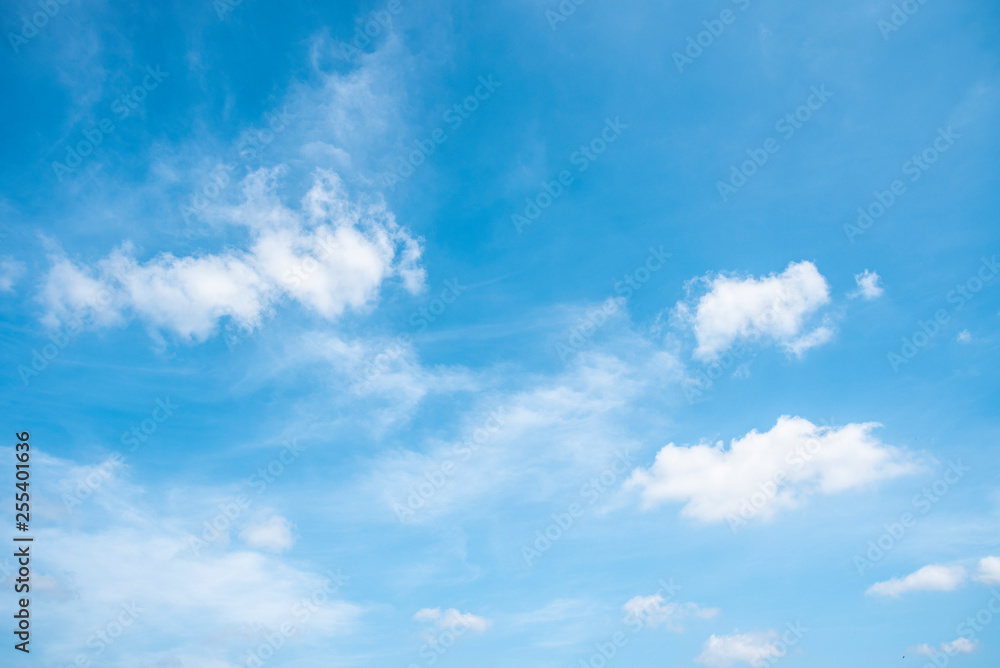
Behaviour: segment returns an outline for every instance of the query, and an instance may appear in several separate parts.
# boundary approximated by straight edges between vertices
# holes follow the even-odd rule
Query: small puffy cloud
[[[929,565],[903,578],[893,578],[887,581],[876,583],[867,590],[867,595],[874,595],[896,597],[909,592],[923,591],[947,592],[956,590],[967,578],[966,570],[960,566]]]
[[[873,300],[881,297],[884,293],[884,289],[881,285],[881,279],[879,275],[866,269],[863,273],[857,274],[854,276],[857,286],[857,290],[848,295],[852,298],[862,298],[866,300]]]
[[[493,621],[470,613],[463,613],[454,608],[443,611],[439,608],[426,608],[420,610],[413,616],[414,620],[426,623],[441,631],[470,630],[481,633],[492,627]]]
[[[10,258],[2,258],[0,261],[0,292],[11,292],[14,286],[25,273],[25,267],[23,263],[15,261]]]
[[[704,360],[713,359],[739,341],[770,340],[790,353],[799,356],[808,349],[830,341],[834,332],[827,324],[812,328],[810,321],[817,312],[830,301],[830,286],[812,262],[790,263],[784,272],[760,278],[719,275],[698,279],[709,288],[697,301],[678,302],[675,312],[676,319],[693,329],[697,342],[695,357]]]
[[[245,527],[239,537],[250,546],[276,553],[282,552],[291,548],[294,542],[291,525],[289,521],[283,517],[276,515],[265,521]]]
[[[972,653],[978,646],[978,640],[971,641],[964,637],[960,637],[954,641],[942,643],[942,649],[949,654],[958,653]]]
[[[779,637],[776,631],[752,632],[721,636],[712,635],[705,643],[702,652],[694,661],[713,668],[724,668],[738,662],[748,664],[752,666],[762,666],[770,659],[776,659],[783,655],[784,651],[777,644]]]
[[[661,626],[673,631],[682,631],[680,622],[690,617],[709,619],[717,615],[720,610],[703,608],[692,602],[684,603],[666,602],[663,596],[659,594],[647,596],[635,596],[624,604],[625,622],[638,622],[646,628],[653,628]]]
[[[961,637],[954,641],[941,643],[940,647],[943,652],[949,655],[973,653],[978,647],[978,640],[971,640]],[[917,652],[926,656],[934,656],[940,653],[937,649],[927,644],[922,644],[916,648]]]
[[[811,495],[837,493],[865,486],[875,482],[915,472],[919,468],[903,450],[884,444],[872,433],[879,425],[875,423],[849,424],[843,427],[819,426],[801,417],[782,416],[770,431],[761,433],[754,430],[725,447],[723,443],[680,446],[671,443],[660,450],[651,468],[635,470],[626,484],[626,489],[639,489],[644,507],[654,507],[666,503],[683,503],[682,515],[707,523],[726,521],[740,523],[751,518],[770,520],[779,510],[798,507]]]
[[[219,210],[217,216],[246,230],[247,238],[243,248],[230,248],[214,253],[178,257],[166,252],[144,262],[136,258],[136,250],[126,242],[94,267],[81,267],[65,258],[55,257],[40,296],[46,308],[45,324],[55,327],[89,317],[98,327],[121,323],[136,316],[157,330],[170,331],[185,339],[201,341],[212,335],[223,317],[252,328],[281,300],[291,299],[330,321],[348,309],[362,310],[377,299],[381,285],[395,276],[409,292],[418,292],[424,284],[424,271],[419,265],[421,247],[381,203],[357,204],[348,200],[343,184],[335,173],[320,170],[298,209],[288,208],[278,199],[276,181],[283,169],[257,171],[243,180],[243,204]]]
[[[972,336],[970,330],[962,330],[956,337],[957,342],[962,343],[970,343],[972,340]]]
[[[1000,557],[991,556],[981,559],[978,565],[978,571],[975,577],[976,580],[988,586],[993,586],[1000,585]]]

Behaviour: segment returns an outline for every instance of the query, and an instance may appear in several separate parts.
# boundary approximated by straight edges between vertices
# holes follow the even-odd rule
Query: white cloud
[[[374,452],[355,481],[328,489],[321,504],[327,515],[361,517],[377,522],[435,523],[446,517],[466,521],[496,502],[508,507],[564,495],[568,501],[581,499],[581,482],[603,474],[613,476],[613,485],[598,485],[596,498],[588,486],[585,500],[604,512],[608,504],[628,504],[620,486],[638,461],[627,456],[641,444],[632,435],[640,403],[653,401],[658,420],[664,395],[673,393],[683,371],[676,357],[631,330],[626,323],[614,331],[612,343],[598,342],[574,356],[563,369],[550,376],[536,375],[528,379],[507,364],[474,372],[459,366],[421,364],[416,348],[404,339],[347,339],[321,332],[291,339],[284,354],[259,360],[262,370],[250,372],[257,380],[286,382],[302,373],[317,377],[327,391],[314,393],[297,405],[315,426],[315,416],[331,413],[330,406],[351,415],[354,425],[378,434],[397,426],[428,396],[447,391],[456,410],[434,433]],[[628,359],[601,352],[607,347]],[[378,369],[371,363],[381,357]]]
[[[963,330],[959,332],[955,340],[960,343],[970,343],[972,340],[972,336],[970,330]]]
[[[766,660],[779,658],[783,654],[783,650],[778,647],[777,642],[779,638],[777,633],[773,631],[759,632],[738,633],[726,636],[717,636],[713,634],[705,643],[701,654],[695,658],[696,662],[715,668],[723,668],[737,662],[745,663],[755,666],[763,665]]]
[[[648,596],[635,596],[623,605],[626,622],[637,621],[647,628],[654,628],[662,625],[669,630],[678,631],[682,630],[680,622],[690,617],[696,617],[702,619],[709,619],[717,615],[720,610],[712,608],[703,608],[692,602],[685,603],[671,602],[667,603],[662,595],[656,594]]]
[[[333,567],[330,572],[310,572],[274,556],[248,550],[229,548],[223,540],[199,551],[192,549],[193,534],[220,508],[203,503],[205,490],[175,489],[170,492],[171,515],[150,510],[150,492],[131,484],[117,484],[106,478],[94,494],[68,510],[58,500],[74,486],[68,481],[95,479],[95,469],[37,452],[32,460],[43,472],[37,497],[49,520],[36,529],[39,539],[52,548],[33,561],[34,574],[40,585],[36,595],[46,612],[40,631],[53,639],[41,650],[45,666],[83,655],[94,665],[129,666],[155,664],[166,656],[200,656],[192,665],[226,666],[241,662],[251,647],[258,647],[262,637],[290,624],[297,629],[282,651],[294,658],[301,638],[340,636],[356,629],[363,609],[338,598],[340,587],[349,587],[351,581]],[[139,614],[112,651],[99,655],[87,641],[96,630],[117,619],[125,607]],[[178,500],[199,498],[198,505],[181,505]],[[125,475],[128,471],[116,466],[114,475]],[[7,448],[0,448],[0,455],[11,456]],[[216,491],[222,499],[232,492]]]
[[[524,389],[484,393],[453,433],[453,440],[433,439],[418,449],[389,452],[377,458],[362,490],[349,493],[350,497],[380,495],[393,520],[409,522],[433,521],[445,515],[481,506],[484,497],[513,499],[518,502],[549,497],[556,489],[579,497],[580,481],[603,473],[613,477],[614,485],[600,486],[601,499],[609,501],[634,465],[627,454],[639,445],[629,437],[625,423],[631,418],[632,401],[642,396],[652,382],[680,378],[675,358],[649,349],[641,368],[614,357],[588,352],[581,353],[565,372]],[[550,476],[550,470],[562,470],[561,476]]]
[[[290,549],[294,543],[294,539],[290,522],[283,517],[276,515],[263,522],[249,525],[240,533],[240,537],[250,546],[277,553]]]
[[[406,419],[428,394],[449,394],[480,389],[480,380],[466,369],[454,366],[424,367],[410,338],[399,337],[392,339],[362,338],[347,340],[326,332],[312,332],[289,342],[281,367],[271,373],[281,374],[293,366],[314,366],[319,362],[327,364],[336,377],[347,380],[352,398],[372,398],[385,406],[370,423],[377,431],[402,419]]]
[[[978,646],[978,640],[971,641],[964,637],[960,637],[954,641],[942,643],[942,649],[949,654],[960,653],[972,653]]]
[[[439,608],[427,608],[419,610],[413,617],[414,620],[427,623],[441,631],[464,629],[481,633],[492,627],[492,620],[469,613],[463,613],[454,608],[443,611]]]
[[[810,318],[830,301],[828,284],[812,262],[790,263],[783,273],[770,275],[759,279],[751,276],[744,278],[721,275],[698,280],[708,285],[708,291],[695,302],[679,302],[674,313],[680,322],[692,326],[697,342],[695,357],[701,359],[713,359],[739,341],[771,340],[790,353],[800,356],[806,349],[828,342],[834,333],[828,325],[810,329]]]
[[[817,327],[811,331],[789,342],[785,345],[785,349],[799,358],[809,349],[825,344],[833,339],[835,332],[831,327],[825,325]]]
[[[0,292],[9,292],[13,290],[13,286],[18,282],[25,272],[25,267],[23,263],[14,260],[10,258],[4,258],[0,260]]]
[[[348,70],[339,65],[330,67],[330,57],[338,59],[342,56],[342,44],[325,31],[314,36],[310,48],[312,70],[309,78],[293,85],[289,92],[289,104],[294,111],[301,138],[300,153],[324,158],[327,164],[351,162],[360,172],[377,169],[376,163],[395,158],[397,149],[418,130],[410,121],[407,105],[403,103],[416,80],[410,75],[419,63],[403,41],[391,29],[374,51],[361,54]]]
[[[978,640],[970,641],[962,636],[954,641],[941,643],[940,647],[943,652],[949,655],[973,653],[978,647]],[[935,648],[927,644],[922,644],[916,648],[917,652],[926,656],[934,656],[939,653]]]
[[[54,258],[53,265],[48,274],[40,295],[41,300],[49,310],[43,319],[46,324],[53,327],[89,316],[97,326],[109,326],[123,322],[121,315],[113,305],[114,298],[110,289],[102,280],[92,278],[88,273],[64,258]]]
[[[884,293],[884,288],[880,285],[881,279],[879,275],[866,269],[863,273],[854,276],[858,289],[849,295],[852,298],[860,297],[870,301],[881,297]]]
[[[245,229],[248,236],[245,249],[231,248],[217,253],[178,257],[165,252],[148,261],[137,260],[135,249],[126,242],[93,268],[83,268],[64,258],[55,258],[40,297],[48,310],[44,322],[53,327],[91,315],[98,326],[122,323],[129,316],[137,316],[154,328],[167,330],[187,339],[204,340],[215,331],[220,320],[226,317],[252,328],[283,298],[294,300],[330,321],[347,309],[362,310],[375,301],[382,283],[397,276],[408,291],[417,292],[424,283],[424,270],[419,267],[420,246],[381,203],[357,204],[349,200],[337,174],[317,170],[312,186],[296,211],[281,204],[276,193],[276,181],[283,169],[256,171],[243,181],[243,204],[216,210],[218,217]]]
[[[1000,557],[991,556],[981,559],[978,565],[978,572],[974,579],[988,586],[1000,585]]]
[[[853,423],[842,427],[818,426],[803,418],[782,416],[770,431],[761,433],[754,430],[741,438],[733,439],[728,450],[721,441],[713,445],[676,446],[672,443],[661,449],[649,469],[636,468],[625,488],[639,490],[645,507],[653,507],[665,503],[685,503],[680,514],[705,522],[752,518],[769,519],[780,510],[798,507],[812,494],[833,494],[913,472],[918,469],[903,450],[884,444],[872,434],[877,423]]]
[[[866,591],[867,595],[875,595],[897,597],[905,593],[917,591],[929,591],[942,592],[955,591],[965,580],[967,575],[965,569],[960,566],[929,565],[903,578],[893,578],[887,581],[875,583]]]

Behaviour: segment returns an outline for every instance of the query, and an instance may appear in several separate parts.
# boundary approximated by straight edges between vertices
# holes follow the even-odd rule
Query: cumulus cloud
[[[929,565],[903,578],[893,578],[887,581],[875,583],[866,591],[867,595],[874,595],[896,597],[909,592],[921,591],[947,592],[956,590],[966,580],[967,574],[965,569],[960,566]]]
[[[881,285],[881,278],[876,272],[872,272],[866,269],[863,273],[857,274],[854,276],[857,286],[857,290],[851,293],[850,297],[855,298],[859,297],[868,300],[873,300],[881,297],[884,293],[884,289]]]
[[[966,329],[959,332],[955,340],[960,343],[970,343],[972,340],[972,336],[970,331]]]
[[[470,630],[480,633],[485,631],[493,625],[492,620],[469,613],[463,613],[454,608],[443,611],[439,608],[427,608],[419,610],[412,619],[431,625],[434,628],[441,631]]]
[[[290,522],[283,517],[276,515],[263,522],[249,525],[240,533],[240,537],[250,546],[277,553],[290,549],[294,543],[294,539]]]
[[[841,427],[819,426],[801,417],[782,416],[770,431],[761,433],[754,430],[742,437],[732,440],[729,449],[723,443],[680,446],[671,443],[660,450],[651,468],[634,470],[625,488],[639,490],[644,507],[650,508],[666,503],[683,503],[682,515],[704,522],[743,521],[753,518],[770,519],[780,510],[798,507],[811,495],[838,493],[917,471],[917,466],[903,450],[884,444],[872,433],[879,425],[875,423],[854,423]]]
[[[326,319],[333,320],[347,309],[362,310],[375,300],[384,281],[396,277],[410,293],[422,289],[425,271],[419,266],[421,247],[381,203],[358,204],[348,200],[340,177],[329,171],[316,171],[313,184],[296,210],[285,206],[276,195],[276,182],[283,169],[255,171],[243,183],[243,204],[219,210],[217,215],[247,232],[244,248],[229,248],[219,252],[178,257],[167,252],[143,262],[129,242],[122,245],[94,267],[83,267],[63,257],[55,257],[40,296],[46,308],[45,323],[54,327],[90,316],[96,325],[116,325],[136,316],[155,329],[170,331],[185,339],[200,341],[212,335],[221,319],[228,317],[242,326],[256,327],[267,312],[284,299],[293,300]]]
[[[835,332],[827,323],[812,328],[810,322],[815,314],[830,301],[830,286],[812,262],[790,263],[784,272],[760,278],[719,275],[705,277],[695,283],[707,284],[707,292],[695,301],[679,302],[674,313],[679,321],[693,329],[697,342],[695,357],[705,360],[715,358],[738,341],[771,341],[798,357],[808,349],[829,341]]]
[[[961,637],[954,641],[941,643],[940,647],[943,652],[949,655],[973,653],[978,647],[978,640],[971,640]],[[916,648],[919,653],[928,656],[934,656],[939,653],[935,648],[927,644],[922,644]]]
[[[2,258],[0,261],[0,292],[9,292],[13,290],[14,285],[18,282],[25,272],[25,267],[23,263],[15,261],[10,258]]]
[[[978,572],[975,578],[977,581],[990,586],[1000,585],[1000,557],[991,556],[981,559],[978,565]]]
[[[685,603],[667,602],[661,594],[656,594],[648,596],[635,596],[623,605],[626,622],[637,621],[647,628],[653,628],[661,626],[673,631],[681,631],[682,627],[679,623],[690,617],[709,619],[717,615],[720,610],[712,608],[703,608],[692,602]]]
[[[696,662],[715,668],[723,668],[737,662],[746,663],[752,666],[762,666],[766,660],[779,658],[784,652],[777,644],[779,637],[776,631],[752,632],[721,636],[712,635],[705,643],[701,654],[695,658]]]

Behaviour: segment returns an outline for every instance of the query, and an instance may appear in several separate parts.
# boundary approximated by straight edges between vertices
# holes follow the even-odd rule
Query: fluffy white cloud
[[[290,549],[294,542],[291,525],[289,521],[283,517],[276,515],[260,523],[248,525],[239,535],[250,546],[273,552],[280,552]]]
[[[976,580],[988,586],[1000,585],[1000,557],[991,556],[981,559],[978,565],[978,572],[976,576]]]
[[[880,285],[881,279],[879,275],[866,269],[863,273],[854,275],[857,286],[857,290],[849,295],[853,298],[861,297],[867,300],[872,300],[876,299],[884,294],[884,288]]]
[[[755,430],[740,438],[733,439],[728,449],[721,443],[678,447],[672,443],[661,449],[649,469],[636,468],[626,485],[626,489],[639,489],[645,508],[667,503],[684,503],[682,515],[706,522],[742,522],[753,518],[770,519],[780,510],[797,507],[811,494],[833,494],[916,471],[917,467],[903,450],[884,444],[872,434],[877,423],[848,424],[842,427],[818,426],[800,417],[782,416],[769,432],[760,433]]]
[[[966,580],[967,574],[965,569],[960,566],[929,565],[903,578],[893,578],[887,581],[875,583],[867,591],[867,595],[875,595],[897,597],[905,593],[916,591],[954,591]]]
[[[53,327],[89,316],[98,326],[120,323],[133,314],[154,328],[171,331],[186,339],[203,340],[214,332],[220,320],[227,317],[244,326],[253,327],[283,298],[293,299],[326,319],[334,319],[346,309],[363,309],[376,299],[384,281],[397,276],[408,291],[417,292],[424,283],[424,271],[419,267],[420,246],[381,203],[357,204],[348,200],[338,175],[320,170],[298,209],[287,208],[276,195],[276,180],[283,170],[279,169],[254,172],[243,182],[243,204],[216,211],[219,217],[246,230],[247,242],[245,249],[227,249],[219,253],[177,257],[167,252],[147,261],[137,260],[135,249],[126,242],[93,268],[81,267],[64,258],[55,258],[40,296],[47,309],[45,323]]]
[[[961,330],[956,337],[956,341],[960,343],[970,343],[972,340],[972,336],[970,330]]]
[[[0,262],[0,292],[9,292],[13,290],[13,287],[25,272],[25,267],[23,263],[7,258],[3,258]]]
[[[625,614],[625,622],[631,622],[636,621],[648,628],[663,626],[670,630],[677,631],[682,630],[680,622],[690,617],[709,619],[717,615],[720,610],[712,608],[703,608],[692,602],[685,603],[671,602],[666,602],[663,596],[658,594],[647,596],[637,596],[627,601],[623,607]]]
[[[783,655],[783,651],[777,644],[779,637],[775,631],[766,632],[752,632],[721,636],[712,635],[705,643],[701,654],[695,658],[696,662],[715,668],[723,668],[737,662],[747,663],[753,666],[761,666],[769,659],[776,659]]]
[[[679,321],[692,327],[697,341],[695,356],[701,359],[713,359],[739,341],[771,340],[792,354],[801,355],[806,349],[826,343],[833,335],[833,330],[825,324],[811,329],[809,325],[811,317],[830,301],[828,284],[812,262],[790,263],[783,273],[760,278],[719,275],[699,279],[709,290],[695,302],[679,302],[674,313]]]
[[[417,621],[424,622],[441,631],[449,630],[453,631],[461,629],[470,630],[480,633],[485,631],[492,626],[493,621],[470,613],[463,613],[454,608],[443,611],[439,608],[427,608],[419,610],[412,618]]]
[[[949,655],[973,653],[978,647],[978,640],[971,641],[963,637],[961,637],[951,642],[945,642],[940,645],[942,651]],[[916,648],[919,653],[928,656],[934,656],[939,653],[935,648],[927,644],[922,644]]]

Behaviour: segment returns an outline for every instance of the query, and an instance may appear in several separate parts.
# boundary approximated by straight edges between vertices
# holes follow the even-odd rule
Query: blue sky
[[[523,0],[495,3],[134,3],[15,0],[2,7],[0,243],[4,423],[10,432],[30,430],[33,449],[33,654],[3,648],[12,665],[232,668],[246,666],[918,666],[995,666],[1000,656],[1000,494],[998,352],[997,112],[1000,108],[1000,14],[991,3],[924,1],[625,3]],[[4,610],[13,610],[11,558],[0,562]]]

